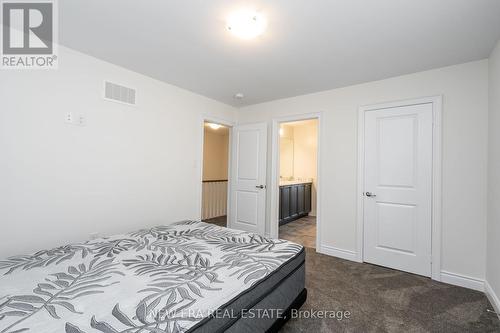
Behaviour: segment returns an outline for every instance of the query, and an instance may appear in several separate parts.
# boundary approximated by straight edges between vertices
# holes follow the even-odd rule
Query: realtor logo
[[[57,55],[55,54],[56,42],[55,5],[54,1],[40,1],[26,2],[2,1],[2,51],[1,68],[6,69],[12,68],[17,69],[57,68]]]

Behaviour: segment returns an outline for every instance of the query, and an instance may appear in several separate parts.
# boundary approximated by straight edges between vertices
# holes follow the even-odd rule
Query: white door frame
[[[391,102],[387,103],[359,107],[358,122],[358,171],[357,182],[358,186],[357,191],[357,261],[363,262],[364,241],[363,236],[364,221],[363,198],[364,182],[365,130],[365,116],[366,112],[382,109],[387,109],[420,104],[432,104],[433,114],[432,180],[432,214],[431,279],[441,281],[441,252],[442,204],[442,96],[432,96],[423,98]]]
[[[322,189],[321,182],[322,177],[321,168],[321,157],[322,117],[322,112],[311,113],[295,115],[277,118],[273,118],[272,129],[272,157],[271,186],[271,201],[270,226],[269,230],[271,238],[278,238],[279,234],[279,188],[280,164],[280,148],[279,150],[280,136],[279,131],[281,123],[316,119],[318,120],[317,133],[318,138],[317,141],[317,171],[316,188],[317,192],[316,203],[316,248],[318,252],[321,248],[321,197],[322,199],[321,190]]]
[[[201,142],[199,156],[200,156],[199,165],[199,179],[197,191],[197,210],[198,212],[195,219],[201,221],[202,215],[202,203],[203,181],[203,173],[204,151],[204,129],[205,122],[217,123],[229,127],[228,150],[228,181],[227,210],[227,215],[228,217],[231,209],[230,204],[230,199],[229,190],[231,187],[231,173],[232,151],[232,133],[235,123],[232,121],[205,114],[203,114],[200,119]],[[226,225],[229,227],[229,218]]]

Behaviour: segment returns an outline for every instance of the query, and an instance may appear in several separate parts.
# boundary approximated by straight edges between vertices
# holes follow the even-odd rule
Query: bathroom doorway
[[[203,154],[202,175],[201,208],[201,220],[205,222],[214,224],[225,227],[227,226],[228,204],[228,183],[230,147],[230,127],[220,123],[208,121],[204,121],[203,128]]]
[[[277,202],[278,210],[277,216],[278,222],[278,237],[298,243],[309,248],[316,248],[317,244],[318,176],[318,153],[319,121],[316,117],[311,119],[297,120],[278,122],[277,126],[279,134],[278,139],[278,198]]]

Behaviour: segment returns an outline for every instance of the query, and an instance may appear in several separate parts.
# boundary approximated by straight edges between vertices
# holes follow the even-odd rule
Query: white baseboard
[[[498,297],[494,293],[488,283],[481,279],[450,272],[446,271],[441,271],[441,282],[458,286],[483,292],[490,295],[492,304],[496,307],[495,311],[499,313],[500,302]],[[342,249],[326,245],[322,245],[316,250],[320,253],[356,262],[360,262],[356,252],[354,251]]]
[[[485,282],[484,280],[459,274],[446,271],[441,271],[441,282],[463,287],[479,291],[484,292],[485,288]]]
[[[353,251],[347,250],[325,245],[321,245],[318,250],[318,252],[323,254],[332,256],[352,261],[359,262],[357,257],[357,253]]]
[[[500,319],[500,299],[491,286],[488,282],[489,281],[485,281],[484,285],[485,293],[493,307],[496,313],[497,313],[499,317]]]

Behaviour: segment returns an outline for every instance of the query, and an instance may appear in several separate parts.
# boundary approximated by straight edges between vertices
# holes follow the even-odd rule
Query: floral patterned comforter
[[[303,247],[290,242],[265,238],[258,235],[220,227],[200,222],[188,221],[139,231],[38,252],[32,255],[17,256],[0,261],[0,333],[15,333],[20,332],[43,333],[63,332],[70,333],[94,332],[115,333],[128,333],[150,332],[157,333],[184,332],[250,287],[270,274],[299,253]]]

